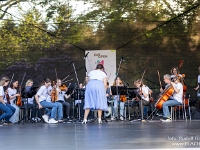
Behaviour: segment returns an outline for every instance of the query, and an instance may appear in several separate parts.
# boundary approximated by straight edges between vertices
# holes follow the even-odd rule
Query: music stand
[[[24,104],[25,113],[23,117],[18,121],[18,125],[22,120],[22,124],[24,124],[24,122],[26,122],[30,120],[32,123],[37,123],[32,120],[31,119],[28,115],[28,98],[32,98],[37,92],[36,89],[39,87],[31,87],[29,88],[23,88],[22,91],[21,97],[25,99]]]
[[[85,89],[81,88],[83,89],[77,88],[76,87],[74,94],[73,95],[75,105],[74,103],[74,105],[75,107],[77,103],[78,107],[78,118],[77,122],[80,122],[82,118],[81,113],[81,103],[82,105],[85,97]],[[78,101],[79,102],[75,103],[76,99]]]
[[[120,95],[126,95],[127,96],[128,95],[127,91],[127,87],[125,86],[111,86],[111,89],[112,95],[117,95],[120,99]],[[117,121],[118,119],[120,115],[119,116],[120,111],[118,111],[118,114]],[[118,98],[118,100],[119,100],[119,99]],[[118,103],[118,102],[117,101],[117,103]]]

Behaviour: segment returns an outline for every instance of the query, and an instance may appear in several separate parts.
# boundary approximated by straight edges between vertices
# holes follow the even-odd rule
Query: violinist
[[[163,106],[163,118],[165,118],[160,121],[168,122],[171,121],[169,110],[168,106],[174,106],[182,104],[183,94],[183,86],[180,82],[180,77],[177,76],[173,78],[173,81],[175,82],[171,82],[171,76],[169,74],[165,74],[167,75],[164,75],[164,81],[167,85],[166,84],[165,88],[169,88],[167,87],[172,86],[174,90],[174,92],[172,96],[165,102],[164,101],[162,108]],[[164,91],[161,87],[160,91],[162,92]]]
[[[63,108],[62,104],[56,101],[53,102],[53,103],[57,105],[57,108],[56,113],[58,114],[57,117],[58,122],[61,123],[63,122]],[[53,88],[54,87],[50,86],[47,88],[48,94],[46,101],[50,103],[52,103],[52,95],[53,93],[52,92]],[[46,115],[49,116],[51,115],[51,109],[47,108],[46,109]]]
[[[79,83],[79,88],[78,88],[74,91],[74,95],[77,95],[73,97],[75,98],[75,107],[76,105],[77,109],[80,109],[80,117],[82,117],[84,114],[83,108],[84,106],[84,97],[85,91],[84,93],[85,89],[83,85],[83,83]],[[78,113],[79,111],[79,110],[77,111]]]
[[[15,123],[19,121],[19,108],[16,104],[17,97],[21,95],[17,93],[18,82],[19,84],[18,80],[13,80],[11,84],[11,87],[8,88],[8,93],[10,101],[10,104],[16,109],[13,115],[11,116],[10,121],[13,123]]]
[[[33,81],[32,79],[28,79],[26,82],[24,91],[22,92],[28,95],[32,95],[32,97],[30,97],[27,99],[28,101],[27,107],[30,109],[31,109],[31,117],[33,121],[36,121],[36,119],[39,121],[40,121],[40,118],[36,118],[36,109],[34,102],[34,95],[35,91],[33,89]],[[26,101],[25,99],[24,101]],[[39,112],[40,114],[40,111]]]
[[[124,118],[124,108],[125,102],[120,101],[120,99],[119,95],[113,95],[114,101],[114,109],[112,110],[113,114],[113,117],[111,117],[111,120],[115,120],[115,117],[118,117],[118,104],[119,102],[120,114],[120,120],[122,120],[123,122]],[[120,77],[117,77],[114,81],[113,86],[124,86],[122,81]],[[112,91],[111,94],[112,96]]]
[[[38,105],[39,109],[46,108],[51,108],[50,116],[50,120],[48,115],[44,115],[42,116],[45,122],[48,123],[57,123],[59,122],[55,120],[56,116],[56,113],[58,106],[57,104],[51,102],[47,102],[48,94],[49,96],[48,92],[48,88],[51,84],[51,80],[48,78],[44,78],[43,84],[42,85],[39,89],[35,96],[36,101]]]
[[[68,89],[66,86],[61,86],[62,84],[61,79],[57,79],[56,85],[56,89],[58,94],[58,99],[55,101],[61,103],[65,111],[64,115],[63,116],[69,120],[70,106],[70,104],[64,100],[67,99],[71,96],[66,94],[66,93]]]
[[[134,85],[135,85],[137,89],[137,93],[135,98],[133,98],[132,106],[134,106],[138,101],[139,103],[139,108],[141,116],[143,116],[143,114],[146,118],[148,112],[147,111],[147,107],[145,106],[148,106],[150,102],[149,99],[149,95],[152,91],[147,86],[143,84],[141,79],[137,79],[139,80],[134,81]],[[141,99],[142,101],[142,107],[144,108],[141,108]],[[141,119],[143,119],[142,117]]]
[[[83,86],[83,88],[86,88],[86,86],[89,81],[89,76],[86,76],[85,79]]]
[[[10,81],[11,80],[7,77],[2,77],[0,81],[0,110],[4,112],[2,113],[4,114],[0,115],[0,126],[5,125],[7,125],[11,123],[9,120],[12,115],[15,111],[15,108],[9,104],[4,101],[4,98],[6,93],[4,91],[4,87],[8,86],[8,85]],[[2,119],[6,119],[5,120],[3,124]]]

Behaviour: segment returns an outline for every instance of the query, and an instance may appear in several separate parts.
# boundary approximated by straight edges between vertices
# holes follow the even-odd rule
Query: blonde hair
[[[33,80],[32,79],[28,79],[26,83],[26,85],[27,87],[29,83],[33,82]]]
[[[4,86],[5,82],[9,82],[11,80],[7,77],[5,76],[1,78],[0,82],[0,86]]]

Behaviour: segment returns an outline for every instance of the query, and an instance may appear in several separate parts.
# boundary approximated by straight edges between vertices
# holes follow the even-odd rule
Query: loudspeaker
[[[196,107],[192,107],[190,108],[191,112],[191,119],[200,119],[200,109],[194,108]]]

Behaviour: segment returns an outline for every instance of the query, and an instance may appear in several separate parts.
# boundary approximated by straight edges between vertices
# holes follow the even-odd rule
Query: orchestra
[[[101,73],[102,66],[100,66],[99,72],[93,75],[89,74],[85,78],[84,84],[80,83],[78,87],[76,83],[68,86],[64,84],[63,80],[57,78],[55,82],[50,80],[49,78],[45,78],[42,85],[39,87],[35,88],[35,93],[30,95],[32,96],[27,98],[27,103],[23,98],[23,93],[29,93],[33,87],[33,79],[28,79],[24,87],[19,87],[19,81],[15,79],[10,80],[8,77],[2,77],[0,84],[0,119],[1,125],[15,124],[19,121],[21,108],[26,104],[27,104],[32,120],[37,121],[43,120],[47,123],[61,123],[65,121],[64,119],[73,120],[69,118],[82,118],[83,124],[88,123],[87,117],[90,109],[97,109],[99,113],[98,118],[98,123],[102,123],[102,110],[105,117],[110,117],[110,121],[118,121],[118,119],[122,121],[127,117],[125,107],[127,107],[127,102],[131,103],[130,109],[138,106],[136,114],[131,115],[138,120],[148,119],[150,104],[154,102],[152,95],[153,91],[142,81],[145,71],[141,79],[132,80],[136,89],[130,93],[129,88],[124,85],[122,79],[118,76],[116,77],[112,86],[109,85],[105,71],[103,71],[101,76],[98,74]],[[170,110],[169,106],[178,106],[185,103],[186,98],[184,98],[187,88],[184,79],[185,75],[180,73],[180,67],[182,64],[177,67],[173,67],[170,71],[171,75],[167,74],[163,75],[164,83],[167,85],[163,88],[161,84],[159,72],[158,73],[160,85],[160,93],[155,101],[154,108],[163,113],[162,114],[161,121],[172,121],[170,114]],[[92,100],[96,95],[90,93],[94,85],[89,84],[90,80],[101,85],[105,91],[100,93],[103,95],[98,95],[97,100],[100,96],[102,103],[100,105]],[[77,108],[76,116],[71,112],[69,99],[73,99],[73,110]],[[199,81],[200,76],[198,76],[198,85],[193,89],[197,90],[197,95],[199,99]],[[125,89],[128,94],[121,94],[121,89]],[[36,116],[37,109],[42,110],[43,107],[46,110],[40,111]],[[85,98],[85,91],[89,94]],[[96,80],[102,81],[100,82],[96,82]],[[106,100],[106,103],[102,102]]]

